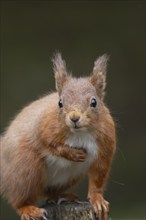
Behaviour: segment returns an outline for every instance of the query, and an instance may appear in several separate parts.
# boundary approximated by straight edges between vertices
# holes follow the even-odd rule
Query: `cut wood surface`
[[[98,219],[95,215],[93,211],[93,209],[90,203],[88,202],[83,202],[79,203],[75,202],[64,202],[59,205],[54,203],[49,203],[43,206],[43,208],[45,208],[48,214],[48,220],[98,220]]]

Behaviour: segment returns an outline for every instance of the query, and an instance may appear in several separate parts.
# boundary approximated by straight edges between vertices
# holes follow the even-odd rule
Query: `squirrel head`
[[[98,58],[94,63],[93,70],[91,76],[87,77],[75,78],[68,73],[65,62],[62,58],[60,53],[57,53],[52,60],[53,61],[55,78],[56,82],[56,88],[58,92],[59,96],[58,105],[60,121],[64,120],[66,126],[73,132],[81,130],[88,130],[94,127],[97,127],[97,121],[99,116],[102,111],[103,107],[103,101],[105,92],[106,80],[106,73],[108,57],[106,54]]]

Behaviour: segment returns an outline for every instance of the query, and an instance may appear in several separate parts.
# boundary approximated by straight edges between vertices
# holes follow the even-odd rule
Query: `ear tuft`
[[[109,55],[105,54],[101,56],[94,62],[93,74],[95,74],[101,72],[105,75],[106,75],[107,65],[107,63],[109,59]]]
[[[97,94],[102,100],[104,97],[105,92],[104,92],[106,85],[106,75],[107,67],[107,63],[109,59],[109,56],[106,54],[105,54],[101,56],[94,62],[94,66],[92,75],[90,79],[90,81],[95,88],[96,88]]]
[[[57,52],[58,53],[55,53],[53,58],[52,59],[54,72],[56,73],[57,72],[66,72],[66,64],[64,60],[62,58],[61,53]]]
[[[59,93],[60,94],[62,90],[62,88],[68,77],[67,71],[66,68],[66,64],[64,60],[63,61],[62,57],[60,53],[55,53],[53,58],[52,59],[54,72],[56,83],[56,88]]]

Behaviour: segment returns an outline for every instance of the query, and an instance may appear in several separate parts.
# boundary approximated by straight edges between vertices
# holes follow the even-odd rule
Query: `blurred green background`
[[[132,219],[139,220],[146,219],[145,212],[145,158],[146,154],[145,149],[145,46],[145,1],[84,1],[1,1],[1,123],[1,133],[16,113],[26,104],[51,90],[54,90],[54,82],[51,58],[54,51],[59,50],[67,62],[68,69],[72,71],[75,76],[88,75],[92,71],[94,60],[100,55],[104,53],[110,54],[110,59],[107,78],[107,93],[105,101],[110,108],[113,116],[117,124],[117,151],[112,171],[105,195],[106,199],[110,201],[111,205],[111,214],[112,220],[124,219],[125,220]],[[19,219],[12,208],[2,199],[0,219],[5,220],[13,220]],[[76,190],[84,200],[86,198],[87,190],[87,179],[85,178]]]

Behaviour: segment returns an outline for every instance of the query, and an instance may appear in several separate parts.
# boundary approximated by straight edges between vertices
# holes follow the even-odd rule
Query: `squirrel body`
[[[48,186],[54,186],[58,187],[59,185],[63,185],[67,183],[70,179],[78,180],[81,175],[86,174],[97,153],[98,149],[96,141],[92,136],[87,133],[83,132],[83,133],[69,135],[71,136],[67,140],[66,138],[65,144],[69,146],[70,147],[76,147],[76,146],[85,150],[88,152],[87,157],[85,162],[75,163],[77,162],[70,161],[63,158],[59,158],[56,156],[48,156],[47,160],[48,166],[48,177],[52,176],[51,177],[48,182]]]
[[[93,70],[93,74],[89,77],[81,78],[74,78],[67,73],[65,62],[62,58],[60,54],[57,54],[53,60],[57,92],[45,96],[33,102],[24,108],[15,118],[0,139],[1,146],[0,155],[1,162],[0,173],[0,191],[5,196],[21,217],[21,220],[35,219],[38,220],[45,218],[45,210],[41,208],[37,208],[35,204],[38,199],[42,197],[49,198],[60,198],[63,194],[67,197],[71,197],[63,192],[77,182],[78,182],[83,175],[88,173],[89,181],[89,186],[88,197],[95,211],[98,215],[100,220],[103,216],[106,220],[109,211],[108,202],[103,198],[103,194],[110,170],[116,143],[114,122],[108,109],[103,102],[105,85],[107,56],[99,57],[95,63]]]

